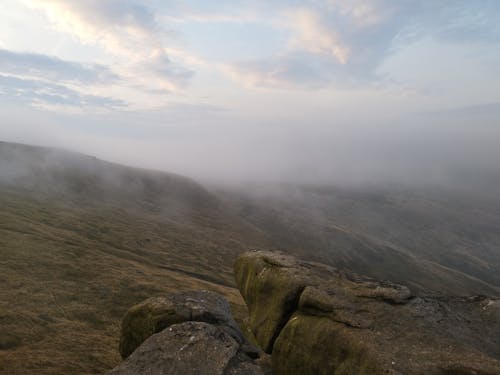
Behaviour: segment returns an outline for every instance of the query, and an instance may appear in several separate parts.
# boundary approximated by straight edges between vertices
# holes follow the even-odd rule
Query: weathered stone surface
[[[175,324],[151,336],[141,345],[120,365],[108,373],[108,375],[179,375],[264,375],[263,371],[253,360],[240,350],[240,344],[234,337],[221,327],[203,322],[187,322],[179,324]]]
[[[273,355],[273,374],[323,374],[328,375],[332,374],[347,375],[355,374],[360,375],[370,375],[384,373],[382,369],[361,342],[350,334],[350,329],[341,323],[333,322],[327,318],[317,317],[297,313],[293,315],[281,332],[274,346]]]
[[[157,333],[174,324],[190,321],[199,321],[217,325],[228,333],[240,344],[244,344],[248,352],[253,352],[257,357],[258,349],[248,344],[232,316],[229,304],[221,295],[208,291],[188,291],[161,297],[151,298],[129,309],[122,322],[120,342],[120,352],[123,358],[127,357],[152,334]]]
[[[380,282],[315,263],[302,262],[280,253],[266,252],[251,252],[240,255],[234,267],[237,284],[249,308],[250,325],[260,345],[271,354],[274,374],[436,374],[500,374],[500,334],[499,301],[486,298],[414,297],[408,288],[388,282]]]
[[[289,316],[294,310],[301,292],[306,284],[306,280],[299,274],[294,274],[294,270],[287,257],[276,257],[270,258],[264,257],[254,257],[238,258],[235,267],[235,274],[239,288],[249,308],[249,324],[260,346],[265,352],[270,353],[275,336],[286,322]]]

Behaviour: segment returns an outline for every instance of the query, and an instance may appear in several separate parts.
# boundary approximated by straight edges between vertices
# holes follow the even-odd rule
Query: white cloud
[[[247,86],[254,86],[285,89],[290,87],[307,89],[327,87],[340,88],[379,85],[384,82],[390,85],[395,84],[379,74],[378,69],[383,62],[398,51],[430,36],[443,44],[492,43],[497,44],[499,39],[500,9],[498,4],[485,0],[470,2],[459,0],[446,2],[402,0],[398,1],[382,0],[313,0],[300,3],[300,7],[294,7],[297,2],[278,1],[269,6],[270,12],[275,15],[272,23],[278,30],[288,32],[288,44],[273,55],[259,60],[239,61],[224,69],[233,79]]]
[[[128,1],[117,2],[116,0],[100,1],[93,0],[77,1],[49,0],[31,0],[29,4],[44,11],[57,30],[74,35],[83,43],[102,45],[107,51],[115,55],[121,55],[128,58],[136,59],[138,54],[132,52],[146,48],[150,49],[159,45],[154,34],[155,30],[154,17],[144,6],[134,5],[133,1]]]
[[[330,10],[337,11],[342,17],[350,19],[353,24],[360,28],[365,28],[378,26],[388,19],[392,15],[394,11],[393,7],[395,2],[391,3],[381,0],[328,0],[327,5],[329,6]]]
[[[221,2],[116,0],[21,0],[47,16],[53,28],[99,50],[107,52],[99,62],[112,67],[112,71],[121,77],[121,83],[98,94],[132,102],[135,109],[145,107],[158,107],[169,102],[174,94],[193,100],[197,88],[220,77],[220,71],[247,87],[296,88],[349,87],[374,84],[385,78],[377,76],[377,67],[401,45],[405,46],[425,35],[458,40],[476,35],[477,40],[498,35],[491,32],[492,16],[498,5],[482,0],[471,5],[464,1],[451,1],[446,4],[430,1],[392,0],[312,0],[300,2],[280,0],[270,2],[226,1]],[[211,58],[201,52],[198,57],[192,51],[213,42],[216,50],[231,49]],[[224,45],[223,27],[228,27],[236,42],[229,47]],[[241,61],[242,51],[248,52],[249,61]],[[237,28],[233,23],[245,23],[245,30]],[[191,87],[195,68],[200,73]],[[260,44],[258,39],[264,39],[269,34],[269,39]],[[170,24],[179,29],[174,33],[170,28]],[[258,46],[257,52],[248,46]],[[218,23],[208,26],[199,23]],[[183,30],[188,37],[182,39]]]
[[[221,70],[229,75],[233,80],[242,84],[246,87],[253,87],[268,88],[286,90],[309,90],[321,88],[326,86],[330,83],[330,79],[324,71],[308,64],[308,63],[302,56],[279,56],[271,59],[248,61],[231,64],[220,65]]]
[[[285,13],[287,20],[286,25],[291,31],[292,35],[290,43],[293,48],[302,49],[317,54],[323,54],[332,57],[341,64],[346,64],[351,52],[349,46],[342,41],[340,35],[332,28],[327,27],[323,22],[319,14],[311,9],[304,8],[292,10]]]
[[[75,1],[51,0],[31,0],[29,5],[43,11],[57,30],[74,36],[82,43],[101,47],[110,57],[114,69],[128,85],[128,89],[142,90],[144,93],[136,93],[135,97],[142,96],[147,92],[176,92],[186,87],[193,73],[190,69],[172,61],[164,45],[168,34],[159,27],[156,21],[155,13],[141,2],[132,0],[109,0],[105,1],[97,0]],[[152,101],[158,106],[157,100],[164,101],[165,95],[147,99],[141,100],[140,106]]]

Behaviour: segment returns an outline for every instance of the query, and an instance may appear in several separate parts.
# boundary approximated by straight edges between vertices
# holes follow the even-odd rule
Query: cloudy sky
[[[444,179],[451,169],[493,170],[500,165],[500,2],[496,0],[276,0],[272,1],[90,0],[1,0],[0,19],[0,139],[61,147],[91,154],[114,161],[177,172],[200,178],[357,180],[409,178],[419,174]]]

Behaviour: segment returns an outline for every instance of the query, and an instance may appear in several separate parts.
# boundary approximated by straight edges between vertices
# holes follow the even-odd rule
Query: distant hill
[[[404,283],[423,293],[470,294],[500,295],[500,200],[495,196],[478,196],[474,193],[431,189],[415,191],[393,187],[382,188],[344,188],[309,186],[281,185],[256,186],[251,189],[221,193],[232,207],[238,207],[238,214],[262,230],[271,231],[280,242],[304,256],[342,268],[348,268],[365,275]]]
[[[500,227],[500,205],[493,200],[448,195],[444,192],[369,191],[319,187],[254,185],[244,189],[206,188],[188,178],[172,174],[122,166],[68,151],[0,142],[0,332],[0,374],[36,372],[40,374],[100,373],[118,364],[117,338],[120,319],[130,306],[148,297],[171,291],[194,289],[209,289],[224,294],[230,301],[239,322],[246,316],[244,304],[234,285],[232,267],[237,254],[249,249],[278,249],[376,277],[405,283],[421,293],[482,294],[500,295]]]

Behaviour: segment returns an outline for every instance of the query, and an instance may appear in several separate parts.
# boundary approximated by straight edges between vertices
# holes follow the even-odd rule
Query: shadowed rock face
[[[268,373],[268,367],[259,360],[262,351],[248,342],[233,319],[228,301],[216,293],[207,291],[189,291],[156,298],[151,298],[131,308],[123,318],[120,342],[120,352],[125,361],[108,374],[123,375],[141,374],[156,375],[181,374],[185,375],[196,374],[213,374],[236,375],[240,374],[261,375]]]
[[[161,331],[174,324],[190,321],[197,321],[206,322],[218,326],[229,334],[240,344],[247,343],[231,314],[230,306],[224,298],[216,293],[208,291],[189,291],[161,297],[150,298],[129,309],[122,321],[120,344],[120,351],[122,358],[126,358],[151,335]]]
[[[279,374],[500,374],[500,301],[481,297],[462,298],[454,297],[432,298],[414,297],[407,287],[387,282],[380,282],[319,264],[302,262],[280,253],[264,252],[249,252],[240,256],[234,265],[237,284],[249,308],[249,324],[258,342],[265,351],[272,354],[273,374]]]
[[[120,365],[107,375],[136,375],[140,374],[157,375],[199,374],[242,375],[264,375],[262,369],[240,350],[240,344],[228,333],[219,327],[203,322],[187,322],[179,324],[175,324],[150,337]]]

